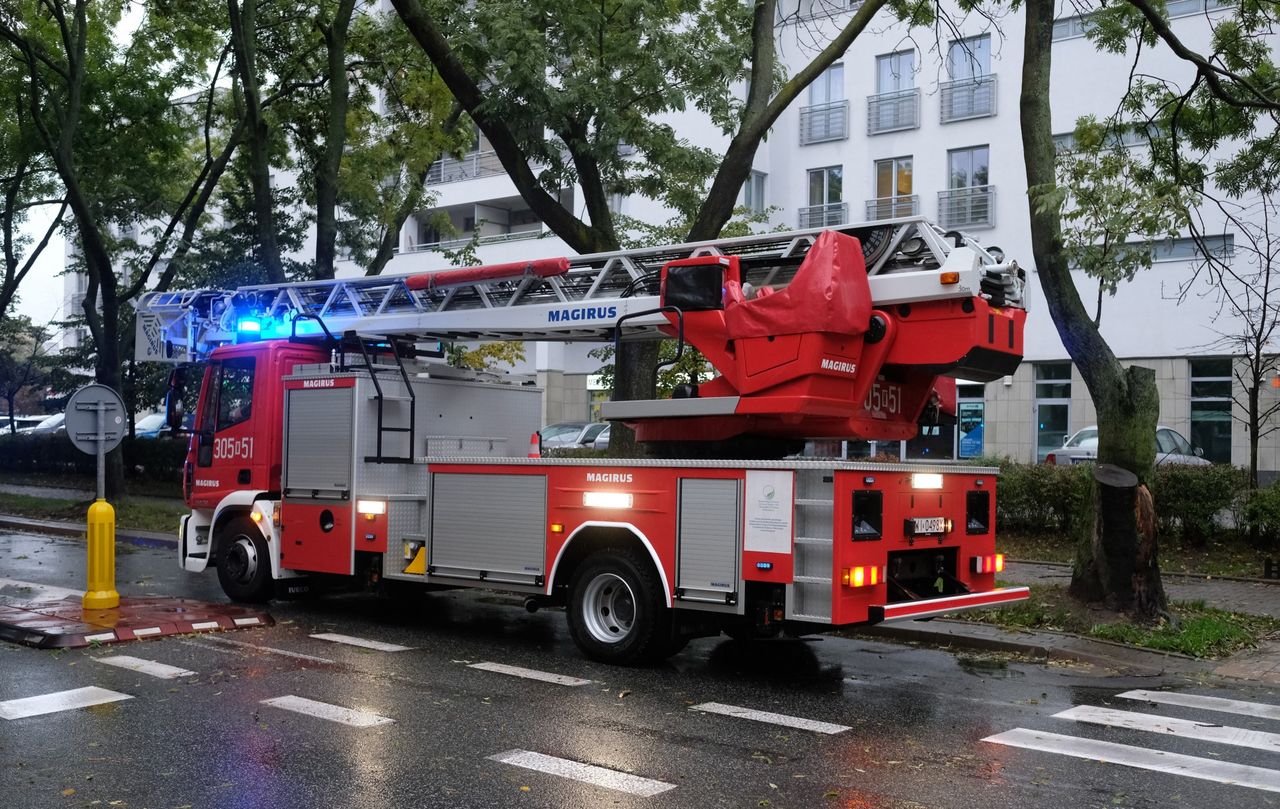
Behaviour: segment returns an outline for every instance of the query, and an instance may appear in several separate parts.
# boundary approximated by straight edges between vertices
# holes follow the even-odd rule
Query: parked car
[[[608,428],[608,423],[604,422],[564,422],[547,425],[540,430],[541,440],[542,449],[579,448],[590,447],[601,432]]]
[[[29,429],[34,427],[49,417],[40,415],[34,416],[13,416],[14,427],[17,432],[24,432]],[[0,434],[5,434],[9,432],[10,421],[10,417],[7,415],[0,415]]]
[[[597,450],[607,450],[610,441],[611,427],[607,424],[604,429],[599,432],[591,446]]]
[[[65,433],[65,428],[64,423],[65,417],[65,413],[58,413],[44,418],[37,425],[18,431],[25,434],[48,434]]]
[[[174,432],[167,423],[165,414],[161,412],[147,415],[140,418],[135,422],[135,437],[145,439],[166,438],[174,436]],[[183,419],[183,426],[179,434],[190,433],[194,420],[194,413],[186,413]]]
[[[1166,426],[1158,426],[1156,433],[1157,454],[1156,463],[1179,464],[1201,466],[1211,463],[1202,457],[1203,450],[1192,446],[1180,433]],[[1069,465],[1077,463],[1097,461],[1098,429],[1096,425],[1083,428],[1068,438],[1061,449],[1057,449],[1049,453],[1044,460],[1046,464]]]

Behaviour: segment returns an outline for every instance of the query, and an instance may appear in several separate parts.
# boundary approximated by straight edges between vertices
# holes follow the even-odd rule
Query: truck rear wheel
[[[265,602],[274,594],[267,545],[256,525],[246,515],[230,519],[218,533],[218,555],[217,566],[219,581],[225,593],[234,601],[247,602]]]
[[[570,633],[579,649],[588,657],[601,662],[623,665],[641,663],[665,658],[677,650],[671,639],[671,614],[666,605],[661,582],[648,559],[628,550],[609,549],[595,552],[583,562],[573,579],[567,617]]]

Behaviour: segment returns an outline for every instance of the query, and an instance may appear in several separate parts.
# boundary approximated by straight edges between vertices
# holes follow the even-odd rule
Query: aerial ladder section
[[[1015,262],[957,232],[945,232],[919,216],[843,226],[432,272],[145,294],[137,304],[137,359],[184,364],[203,360],[218,346],[250,339],[326,340],[335,346],[420,346],[441,341],[527,340],[601,342],[673,338],[682,353],[691,344],[705,356],[718,375],[679,386],[673,399],[606,403],[604,417],[632,424],[642,442],[714,441],[748,435],[782,438],[910,438],[920,420],[954,408],[954,377],[983,383],[1011,373],[1021,359],[1025,276]]]

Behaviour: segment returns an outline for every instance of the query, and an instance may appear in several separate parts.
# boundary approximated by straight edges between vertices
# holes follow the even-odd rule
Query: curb
[[[85,532],[85,527],[76,524],[30,518],[13,515],[0,514],[0,529],[40,533],[78,539],[83,539]],[[178,548],[178,542],[175,536],[136,529],[117,529],[116,536],[117,541],[137,546],[170,550]]]
[[[1198,581],[1226,581],[1257,584],[1280,585],[1280,579],[1270,579],[1258,577],[1250,577],[1219,575],[1215,576],[1201,573],[1190,573],[1178,571],[1168,571],[1161,569],[1161,576],[1191,579]],[[1006,564],[1012,563],[1071,569],[1074,564],[1058,562],[1006,558]]]

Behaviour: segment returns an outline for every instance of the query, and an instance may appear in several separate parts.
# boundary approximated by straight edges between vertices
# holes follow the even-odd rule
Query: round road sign
[[[101,440],[103,453],[113,451],[121,442],[127,429],[125,406],[119,394],[109,387],[98,384],[90,384],[79,389],[69,398],[65,412],[65,427],[69,438],[76,448],[88,454],[97,454]],[[102,412],[101,431],[99,435],[99,412]]]

